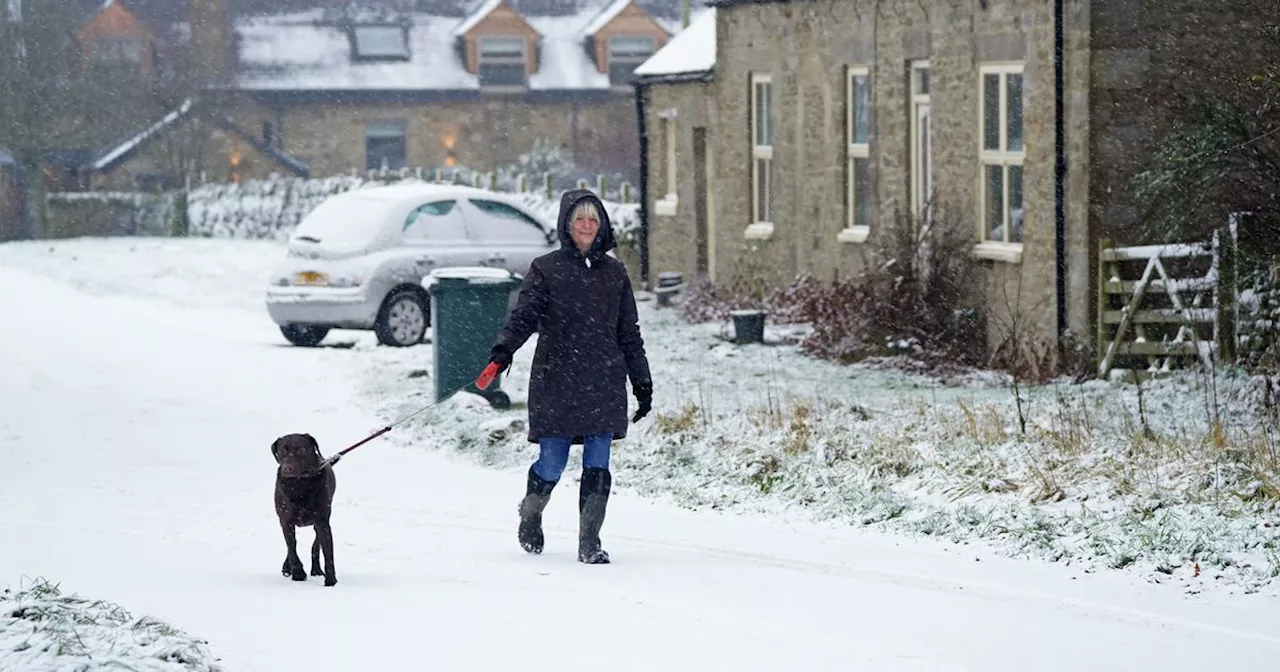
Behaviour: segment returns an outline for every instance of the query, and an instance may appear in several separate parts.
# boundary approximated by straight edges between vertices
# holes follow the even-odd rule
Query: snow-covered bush
[[[328,197],[348,191],[396,182],[423,182],[414,175],[365,176],[348,175],[314,179],[277,177],[233,183],[203,185],[190,192],[188,204],[190,235],[202,237],[286,240],[301,219]],[[635,245],[639,223],[638,205],[604,201],[620,245]],[[559,208],[558,193],[555,199],[550,199],[540,191],[536,190],[517,195],[522,202],[551,222],[557,219]]]

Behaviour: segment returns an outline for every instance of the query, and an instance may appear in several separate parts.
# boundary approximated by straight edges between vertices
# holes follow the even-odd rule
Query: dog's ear
[[[278,464],[280,461],[279,454],[278,456],[279,445],[283,437],[275,439],[271,445],[271,451],[274,458]]]
[[[319,457],[323,460],[323,457],[320,451],[317,440],[313,436],[309,434],[303,434],[311,443],[313,448],[313,452]]]

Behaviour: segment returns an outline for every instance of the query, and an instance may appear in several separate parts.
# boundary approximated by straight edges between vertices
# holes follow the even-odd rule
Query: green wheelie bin
[[[484,397],[492,407],[501,409],[510,408],[510,397],[501,389],[501,376],[482,391],[475,386],[476,379],[489,362],[491,347],[506,321],[512,293],[520,285],[522,278],[504,269],[488,267],[454,267],[438,269],[423,279],[423,283],[430,295],[435,393],[435,401],[462,390]]]

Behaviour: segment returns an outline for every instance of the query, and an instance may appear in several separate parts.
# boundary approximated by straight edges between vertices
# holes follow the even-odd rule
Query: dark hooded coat
[[[539,334],[530,375],[528,410],[530,443],[546,437],[572,437],[573,443],[582,443],[584,435],[612,432],[615,439],[625,438],[628,429],[627,378],[634,385],[651,381],[631,283],[623,263],[605,254],[616,246],[608,214],[601,200],[588,189],[568,190],[561,199],[557,228],[561,248],[535,259],[523,281],[515,307],[494,344],[514,354],[535,331]],[[584,255],[572,241],[570,218],[576,206],[584,200],[594,201],[601,225],[591,249]]]

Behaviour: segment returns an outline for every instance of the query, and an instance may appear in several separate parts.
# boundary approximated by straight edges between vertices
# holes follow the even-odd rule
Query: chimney
[[[231,85],[234,65],[232,31],[227,0],[190,0],[190,12],[191,48],[196,79],[201,87],[223,88]]]

